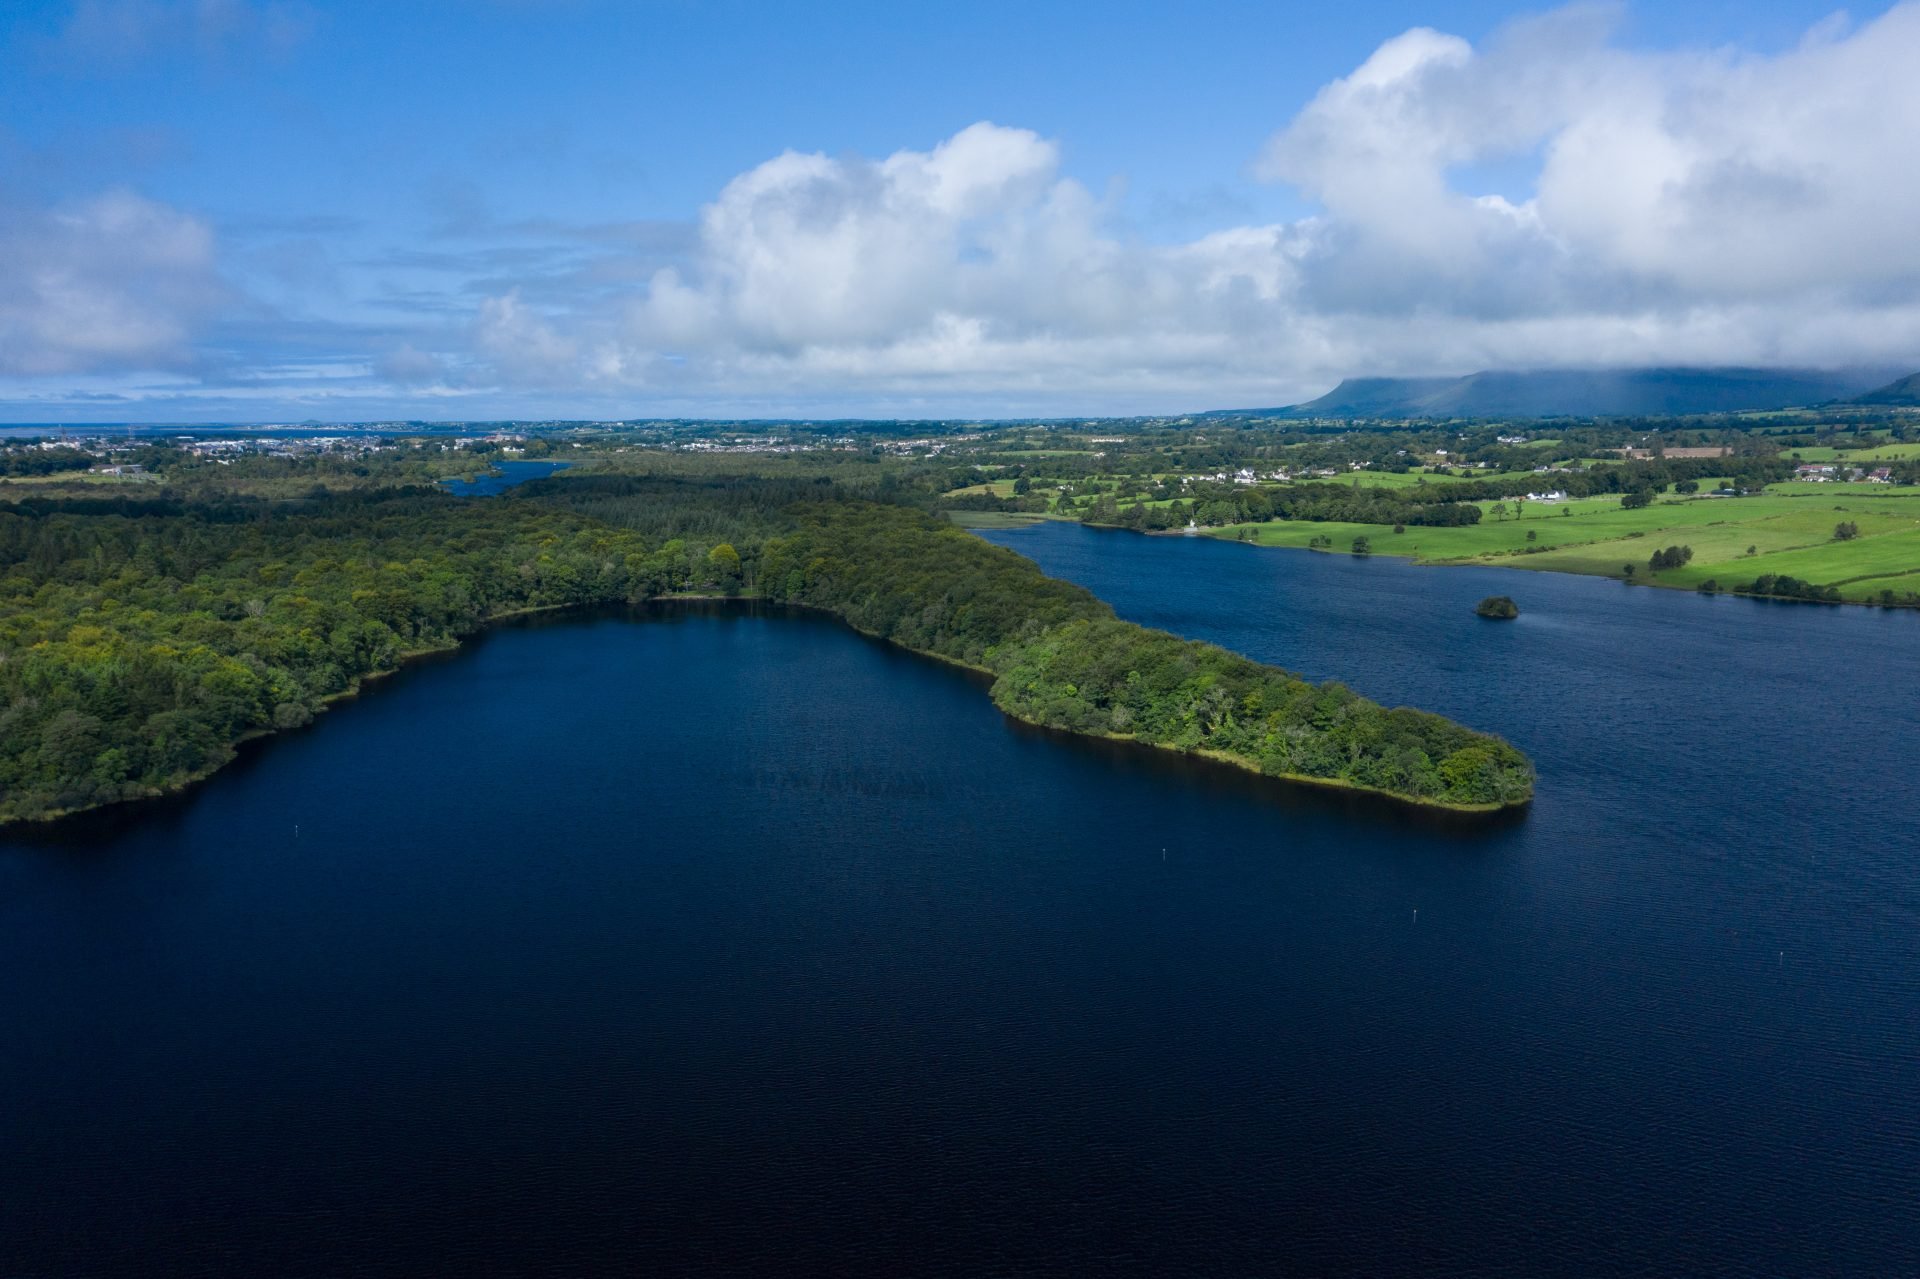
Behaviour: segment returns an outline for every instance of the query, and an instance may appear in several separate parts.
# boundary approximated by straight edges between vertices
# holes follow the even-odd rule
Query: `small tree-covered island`
[[[155,444],[121,465],[142,482],[19,484],[0,494],[0,822],[41,820],[178,789],[221,768],[245,739],[306,724],[327,704],[417,654],[443,649],[513,613],[697,596],[756,598],[825,610],[866,634],[984,673],[1001,710],[1031,724],[1213,758],[1271,777],[1364,791],[1416,804],[1480,812],[1527,803],[1534,787],[1531,763],[1509,743],[1420,710],[1383,708],[1337,683],[1315,684],[1228,651],[1122,621],[1089,591],[1048,577],[1025,557],[986,543],[930,509],[952,479],[940,468],[865,449],[812,458],[581,448],[567,471],[496,497],[453,497],[436,482],[486,469],[490,459],[442,441],[420,441],[214,458]]]

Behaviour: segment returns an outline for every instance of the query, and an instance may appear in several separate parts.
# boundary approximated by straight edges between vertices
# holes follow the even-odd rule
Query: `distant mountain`
[[[1855,397],[1853,403],[1868,405],[1911,406],[1920,407],[1920,373],[1914,373]]]
[[[1274,411],[1278,414],[1293,416],[1400,416],[1406,413],[1408,406],[1441,397],[1466,379],[1456,378],[1373,378],[1346,378],[1331,392],[1311,402]]]
[[[1235,411],[1234,415],[1294,417],[1509,417],[1670,415],[1787,408],[1824,403],[1859,395],[1887,379],[1889,370],[1805,370],[1737,368],[1652,368],[1648,369],[1509,372],[1486,371],[1457,378],[1349,378],[1317,400],[1280,409]]]

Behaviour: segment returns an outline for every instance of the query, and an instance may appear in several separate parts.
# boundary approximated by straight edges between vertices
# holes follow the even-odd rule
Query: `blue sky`
[[[1486,366],[1673,362],[1920,363],[1920,262],[1897,228],[1920,223],[1915,178],[1920,15],[1911,4],[1835,14],[1823,4],[1504,5],[1026,4],[805,6],[660,0],[419,0],[406,4],[233,0],[13,0],[0,24],[0,411],[10,421],[650,415],[992,415],[1155,411],[1303,398],[1349,373],[1458,372]]]

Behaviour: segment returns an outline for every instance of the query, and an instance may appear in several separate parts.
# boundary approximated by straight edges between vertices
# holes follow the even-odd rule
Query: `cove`
[[[465,497],[496,496],[529,481],[548,478],[569,465],[565,462],[519,459],[493,460],[491,471],[480,475],[472,480],[450,479],[441,482],[443,487],[456,496]]]
[[[1920,1197],[1920,881],[1904,690],[1920,680],[1920,630],[1912,616],[1699,599],[1581,579],[1399,566],[1050,526],[995,535],[1131,617],[1505,733],[1537,760],[1542,785],[1527,819],[1468,832],[1271,799],[1219,774],[1013,728],[964,676],[815,619],[732,609],[512,625],[382,683],[171,802],[46,841],[0,841],[0,1273],[819,1271],[883,1273],[1905,1273],[1920,1259],[1910,1204]],[[1516,623],[1489,628],[1471,613],[1497,581],[1522,605]]]

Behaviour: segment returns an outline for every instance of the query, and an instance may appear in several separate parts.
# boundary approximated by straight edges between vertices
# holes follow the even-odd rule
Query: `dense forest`
[[[156,793],[226,762],[236,741],[254,732],[304,724],[323,702],[371,674],[393,669],[406,654],[450,645],[497,615],[523,609],[657,595],[712,575],[671,545],[651,548],[631,533],[561,511],[516,502],[464,502],[429,490],[316,498],[290,506],[250,500],[218,504],[102,503],[95,514],[31,504],[0,509],[0,819],[34,817]]]
[[[996,673],[995,702],[1033,723],[1230,756],[1259,771],[1358,785],[1425,801],[1470,805],[1517,803],[1531,792],[1531,768],[1512,747],[1419,712],[1383,709],[1336,685],[1315,686],[1226,652],[1120,622],[1092,595],[908,505],[859,498],[924,499],[941,483],[865,464],[741,475],[716,466],[555,478],[505,498],[458,499],[430,486],[377,487],[379,465],[354,488],[302,485],[257,463],[222,490],[211,472],[147,499],[65,497],[0,504],[0,821],[40,817],[163,792],[221,766],[246,736],[305,724],[326,702],[415,653],[450,646],[500,616],[529,609],[644,600],[677,593],[758,594],[820,607],[904,646]],[[393,464],[410,479],[416,462]]]
[[[1416,489],[1360,488],[1335,484],[1305,484],[1282,488],[1244,487],[1221,483],[1196,483],[1192,499],[1155,507],[1138,504],[1121,506],[1113,494],[1103,494],[1080,513],[1081,522],[1150,531],[1184,527],[1189,521],[1206,527],[1280,519],[1316,522],[1395,523],[1412,526],[1455,527],[1479,524],[1484,512],[1475,504]]]

